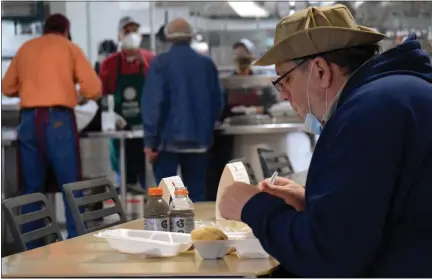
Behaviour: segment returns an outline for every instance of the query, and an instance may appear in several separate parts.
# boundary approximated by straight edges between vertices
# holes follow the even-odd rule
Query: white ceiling
[[[366,1],[362,3],[359,1],[337,1],[351,6],[357,20],[359,24],[365,24],[369,26],[391,28],[406,27],[419,27],[423,26],[426,28],[432,25],[432,2],[426,1],[396,1],[392,2],[372,1]],[[155,1],[156,7],[187,7],[189,11],[204,17],[238,17],[235,12],[226,1]],[[260,4],[272,14],[280,16],[289,15],[291,8],[290,2],[295,2],[296,11],[306,7],[307,2],[303,1],[254,1]],[[23,15],[28,14],[32,6],[34,7],[34,1],[2,1],[2,15]],[[147,1],[132,1],[120,2],[119,0],[121,10],[128,11],[147,10],[151,3]],[[322,5],[334,3],[334,1],[308,1],[315,5]]]
[[[150,2],[147,1],[143,2],[123,1],[125,2],[121,1],[123,2],[119,2],[120,6],[120,9],[124,11],[139,10],[144,10],[149,8],[150,6]]]

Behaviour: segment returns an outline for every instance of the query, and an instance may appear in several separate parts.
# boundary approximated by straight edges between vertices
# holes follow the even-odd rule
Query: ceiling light
[[[311,6],[329,6],[334,4],[336,2],[332,1],[308,1]]]
[[[320,2],[320,5],[323,6],[329,6],[334,4],[336,2],[334,1],[324,1]]]
[[[241,17],[267,17],[269,16],[269,12],[254,2],[252,1],[238,2],[232,1],[228,1],[228,3],[233,10]]]
[[[143,10],[148,9],[150,5],[148,1],[143,2],[129,1],[121,1],[123,2],[118,2],[120,6],[120,10],[125,11],[139,10]]]
[[[365,2],[361,1],[355,1],[353,5],[355,9],[357,9]]]

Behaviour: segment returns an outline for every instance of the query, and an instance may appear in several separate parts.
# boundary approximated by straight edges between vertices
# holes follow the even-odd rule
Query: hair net
[[[244,47],[251,55],[253,55],[255,50],[255,45],[248,39],[245,38],[241,39],[233,45],[233,49],[234,49],[240,46]]]
[[[109,54],[113,53],[117,51],[117,44],[112,40],[103,40],[99,45],[98,50],[98,54]]]

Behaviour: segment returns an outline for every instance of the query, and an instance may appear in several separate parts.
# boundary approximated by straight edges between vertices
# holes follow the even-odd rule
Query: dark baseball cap
[[[43,32],[44,34],[53,33],[58,33],[62,34],[66,32],[67,30],[68,35],[68,39],[71,40],[70,27],[70,22],[68,18],[62,14],[54,14],[49,16],[46,20],[44,24]]]
[[[126,16],[122,18],[121,18],[119,22],[119,25],[118,30],[120,31],[126,27],[126,26],[130,24],[134,24],[140,26],[140,24],[135,20],[131,17],[130,16]]]

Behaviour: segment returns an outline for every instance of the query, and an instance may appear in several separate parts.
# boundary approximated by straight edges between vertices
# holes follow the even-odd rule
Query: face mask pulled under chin
[[[309,111],[306,115],[304,123],[306,132],[317,135],[320,135],[323,129],[322,123],[318,119],[314,114],[313,116],[311,109],[311,105],[309,95],[309,88],[311,76],[314,65],[312,63],[312,67],[310,71],[308,80],[307,85],[307,99],[308,103]],[[326,110],[328,109],[327,106],[327,91],[326,94]]]
[[[140,47],[141,41],[142,39],[140,35],[136,33],[130,33],[123,37],[121,44],[123,49],[137,49]]]
[[[317,135],[320,135],[323,129],[323,127],[321,123],[313,114],[309,113],[307,113],[304,123],[306,132]]]

